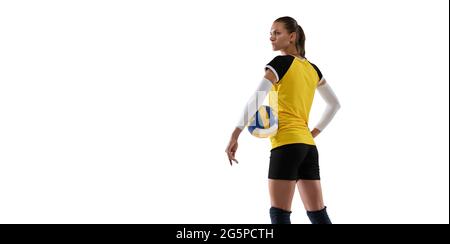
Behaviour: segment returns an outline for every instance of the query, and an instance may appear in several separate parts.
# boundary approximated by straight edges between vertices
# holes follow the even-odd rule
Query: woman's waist
[[[309,132],[309,130],[308,123],[303,119],[299,119],[301,118],[297,119],[288,119],[290,120],[283,119],[279,119],[278,124],[279,131],[305,131]]]
[[[279,126],[278,129],[277,134],[280,135],[288,134],[299,135],[307,135],[307,136],[311,135],[310,129],[309,129],[307,125],[297,125],[295,126]]]

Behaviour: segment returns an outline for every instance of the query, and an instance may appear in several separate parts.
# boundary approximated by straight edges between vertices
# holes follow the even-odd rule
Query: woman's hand
[[[317,135],[319,135],[321,131],[316,128],[314,128],[311,132],[311,133],[314,139]]]
[[[236,152],[238,147],[238,138],[240,134],[242,131],[243,130],[239,128],[235,128],[235,129],[233,132],[227,147],[225,151],[227,154],[230,164],[231,165],[232,165],[232,161],[238,162],[235,157]]]
[[[238,144],[237,139],[231,138],[227,147],[226,150],[227,155],[230,163],[230,165],[232,165],[232,161],[235,161],[237,164],[238,162],[235,157],[236,152],[238,147]]]

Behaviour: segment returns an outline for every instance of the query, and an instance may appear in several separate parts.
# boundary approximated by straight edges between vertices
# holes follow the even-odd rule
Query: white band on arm
[[[327,105],[325,110],[321,118],[318,123],[315,127],[321,131],[323,131],[333,118],[338,110],[340,109],[340,104],[335,94],[331,88],[325,80],[321,80],[323,81],[321,85],[317,87],[318,92],[325,101]]]
[[[273,85],[271,81],[265,78],[263,78],[260,83],[256,91],[251,97],[247,103],[245,108],[241,115],[238,124],[235,126],[243,130],[248,123],[249,123],[249,119],[253,117],[261,106],[262,106],[265,99],[267,95],[270,91],[271,90]]]

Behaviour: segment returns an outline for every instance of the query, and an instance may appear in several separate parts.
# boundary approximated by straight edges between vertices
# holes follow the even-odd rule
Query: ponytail
[[[296,42],[296,46],[297,50],[299,53],[301,57],[305,58],[305,40],[306,40],[304,32],[301,26],[297,24],[296,31],[297,37]]]

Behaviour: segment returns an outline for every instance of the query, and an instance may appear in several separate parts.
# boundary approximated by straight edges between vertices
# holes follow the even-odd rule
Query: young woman
[[[271,203],[270,214],[272,224],[290,224],[291,205],[296,186],[297,187],[308,216],[313,224],[331,224],[323,201],[319,171],[318,152],[313,138],[324,130],[340,107],[339,101],[316,65],[308,61],[305,57],[305,36],[303,30],[298,24],[296,20],[290,17],[281,17],[274,21],[270,34],[270,39],[274,51],[280,51],[282,55],[276,57],[266,65],[264,77],[258,87],[255,95],[251,97],[241,116],[239,123],[233,132],[226,150],[230,164],[234,161],[238,163],[235,157],[238,146],[238,137],[251,118],[262,104],[268,93],[272,91],[269,96],[271,108],[275,108],[278,115],[278,133],[270,138],[272,146],[268,178]],[[316,89],[328,105],[318,124],[310,131],[308,126],[309,114]],[[271,98],[272,94],[276,94],[276,98]]]

